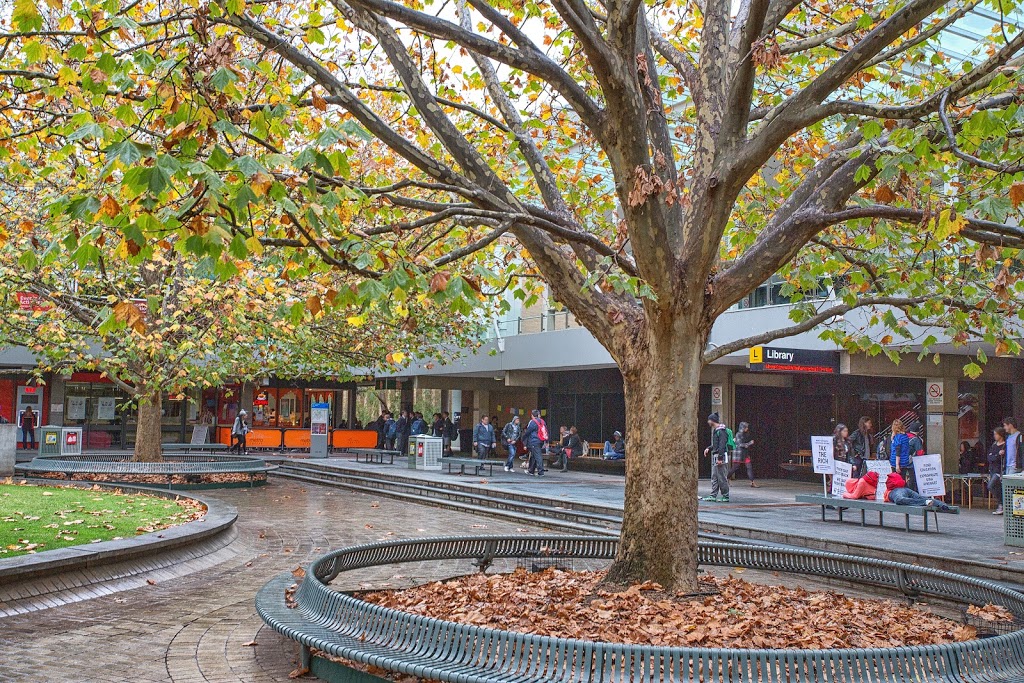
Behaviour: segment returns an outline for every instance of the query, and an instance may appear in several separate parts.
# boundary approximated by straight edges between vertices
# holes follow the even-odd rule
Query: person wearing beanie
[[[893,472],[886,478],[886,486],[885,501],[899,505],[929,507],[935,507],[941,512],[949,512],[953,509],[942,501],[932,498],[927,498],[912,489],[906,487],[906,482],[899,472]]]
[[[728,478],[728,470],[727,459],[729,451],[729,434],[718,413],[714,411],[708,418],[708,423],[712,430],[712,443],[704,452],[705,456],[711,455],[712,459],[712,487],[711,494],[702,500],[710,502],[729,502],[729,496],[730,488]]]

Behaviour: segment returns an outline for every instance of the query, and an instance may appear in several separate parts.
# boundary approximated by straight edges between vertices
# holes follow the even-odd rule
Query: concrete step
[[[438,487],[376,479],[373,474],[354,475],[333,471],[313,470],[300,465],[285,464],[273,473],[280,476],[309,483],[343,488],[373,495],[380,495],[423,505],[430,505],[513,520],[532,525],[540,524],[575,533],[617,535],[621,518],[591,513],[578,513],[568,509],[550,505],[541,505],[518,502],[501,497],[454,491]]]

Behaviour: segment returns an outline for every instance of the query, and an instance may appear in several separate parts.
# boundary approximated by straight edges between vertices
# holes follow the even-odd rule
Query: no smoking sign
[[[943,406],[943,401],[944,389],[942,380],[929,380],[926,387],[927,405],[932,406]]]

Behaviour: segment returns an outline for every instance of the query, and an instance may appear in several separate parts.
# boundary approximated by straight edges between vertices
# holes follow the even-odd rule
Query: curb
[[[230,504],[196,495],[138,486],[84,483],[76,486],[74,481],[55,485],[89,489],[98,486],[104,490],[128,490],[168,499],[187,498],[195,500],[205,505],[208,512],[201,518],[185,524],[124,539],[69,547],[4,559],[0,559],[0,585],[4,585],[126,561],[147,558],[211,539],[232,528],[237,518],[237,509]],[[54,485],[53,480],[18,479],[33,484]]]

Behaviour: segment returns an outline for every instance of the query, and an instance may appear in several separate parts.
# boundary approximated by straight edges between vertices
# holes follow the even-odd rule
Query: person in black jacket
[[[734,478],[739,472],[744,465],[751,487],[756,488],[760,487],[755,483],[752,465],[751,454],[751,449],[754,443],[748,422],[740,422],[734,438],[735,444],[735,451],[730,473],[730,478]]]
[[[857,429],[851,437],[852,448],[851,461],[850,461],[854,468],[853,476],[861,479],[866,471],[865,461],[871,458],[873,453],[872,444],[873,438],[872,434],[873,430],[873,422],[870,417],[864,416],[859,419]]]
[[[411,431],[411,419],[407,410],[402,410],[396,424],[396,449],[403,455],[408,454],[408,448]]]
[[[716,412],[708,416],[708,423],[712,430],[712,443],[705,451],[705,456],[710,455],[712,459],[712,487],[711,494],[702,500],[711,502],[729,502],[729,494],[730,490],[728,478],[727,460],[729,449],[727,428],[721,421],[720,415]]]
[[[528,474],[538,476],[544,476],[543,455],[543,449],[548,439],[548,430],[545,422],[541,417],[539,410],[534,409],[531,414],[531,419],[524,430],[523,439],[525,445],[529,451],[530,457]]]

